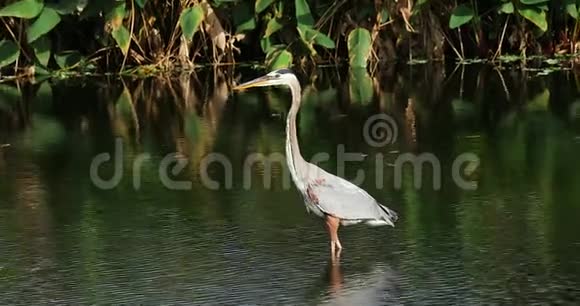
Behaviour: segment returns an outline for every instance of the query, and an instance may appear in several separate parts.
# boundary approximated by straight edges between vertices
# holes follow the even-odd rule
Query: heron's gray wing
[[[309,180],[307,187],[307,195],[311,201],[319,207],[324,213],[346,220],[371,220],[384,221],[392,226],[398,217],[396,213],[388,208],[380,204],[365,191],[352,183],[339,177],[333,175],[324,171],[318,171],[317,175]]]

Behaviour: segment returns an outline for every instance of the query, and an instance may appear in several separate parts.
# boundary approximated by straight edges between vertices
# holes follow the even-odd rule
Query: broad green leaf
[[[0,9],[0,17],[14,17],[26,19],[31,19],[39,15],[42,10],[44,6],[43,1],[39,0],[21,0],[8,5]]]
[[[328,49],[334,49],[335,47],[335,42],[328,36],[322,33],[317,31],[317,32],[315,35],[314,42],[318,45],[319,45]]]
[[[543,31],[547,31],[548,27],[548,25],[546,17],[546,12],[533,7],[529,7],[527,6],[518,9],[519,14],[530,21]]]
[[[298,25],[297,28],[298,32],[302,42],[304,43],[305,47],[309,49],[310,53],[311,56],[315,56],[317,53],[314,47],[314,40],[310,31],[309,31],[311,28],[307,26]]]
[[[268,54],[273,47],[274,47],[270,37],[263,37],[262,39],[261,37],[260,44],[261,48],[264,53]]]
[[[298,26],[307,26],[311,27],[314,26],[314,18],[313,18],[311,13],[310,8],[306,0],[295,0],[295,6],[296,18]]]
[[[504,2],[500,7],[499,11],[500,13],[509,14],[513,14],[515,10],[514,6],[512,2]]]
[[[383,8],[380,12],[380,23],[383,24],[390,20],[390,15],[387,9],[385,8]]]
[[[35,82],[36,81],[41,81],[45,79],[50,77],[50,71],[49,71],[43,66],[38,65],[34,65]]]
[[[113,29],[113,31],[116,30],[122,26],[123,26],[123,20],[125,17],[126,12],[126,8],[125,1],[114,1],[111,7],[107,8],[106,6],[105,8],[107,12],[106,16],[106,20],[110,23]]]
[[[270,70],[274,70],[283,68],[287,68],[291,66],[293,61],[293,57],[291,53],[284,49],[274,49],[267,55],[266,60],[266,64]]]
[[[0,42],[0,68],[7,66],[15,62],[18,58],[20,54],[20,50],[19,48],[13,41],[9,40],[3,40],[1,41]]]
[[[183,11],[180,17],[180,25],[184,36],[187,40],[191,41],[195,33],[199,28],[200,25],[204,19],[204,13],[203,9],[201,5],[195,5],[195,6],[187,9]]]
[[[147,2],[147,0],[137,0],[135,1],[140,8],[144,8]]]
[[[253,8],[250,2],[244,1],[237,5],[233,12],[233,21],[236,28],[236,33],[240,33],[253,30],[256,26],[256,22],[254,17]]]
[[[38,61],[42,66],[46,67],[48,64],[50,58],[51,52],[51,43],[50,38],[49,38],[45,35],[43,36],[42,36],[31,44],[31,46],[33,49],[36,57]]]
[[[373,83],[372,79],[365,68],[351,68],[349,74],[349,92],[350,98],[352,103],[361,104],[366,104],[371,103],[374,96],[374,92]]]
[[[578,10],[576,2],[576,0],[565,0],[565,5],[567,13],[573,18],[576,19],[578,19]]]
[[[257,0],[255,3],[255,13],[258,14],[260,13],[270,6],[275,0]]]
[[[43,35],[51,31],[61,20],[60,16],[54,9],[48,8],[44,8],[42,12],[38,18],[28,27],[27,32],[27,42],[31,43]]]
[[[314,44],[319,45],[328,49],[332,49],[335,48],[335,43],[331,38],[324,34],[312,28],[307,26],[303,26],[299,25],[298,29],[300,36],[305,43],[310,47]]]
[[[367,66],[368,59],[372,50],[372,41],[370,32],[366,29],[362,28],[356,28],[349,33],[347,42],[349,54],[349,63],[351,67],[359,67],[366,68]]]
[[[117,44],[121,50],[124,55],[127,55],[130,46],[131,40],[131,34],[128,30],[124,25],[121,25],[121,26],[114,30],[111,33]]]
[[[267,24],[267,26],[265,32],[265,37],[269,37],[270,36],[276,32],[283,28],[283,26],[281,22],[276,18],[271,18]]]
[[[455,29],[471,21],[475,16],[474,10],[473,9],[470,5],[462,4],[456,7],[453,11],[449,22],[449,26],[451,29]]]
[[[82,60],[83,59],[80,53],[76,51],[65,51],[54,55],[55,59],[60,68],[64,69],[69,68],[71,68],[79,64]]]

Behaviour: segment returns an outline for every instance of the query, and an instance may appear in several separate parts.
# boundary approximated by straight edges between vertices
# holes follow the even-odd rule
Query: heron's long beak
[[[271,76],[266,75],[255,79],[236,86],[232,89],[235,90],[243,90],[249,88],[269,85],[271,80]]]

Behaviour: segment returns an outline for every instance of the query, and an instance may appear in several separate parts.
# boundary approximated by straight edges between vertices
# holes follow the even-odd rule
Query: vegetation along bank
[[[293,66],[346,63],[352,67],[366,67],[371,64],[399,61],[411,62],[450,59],[465,61],[469,59],[501,60],[507,58],[523,60],[536,56],[569,59],[580,49],[578,41],[580,0],[362,0],[260,0],[254,1],[232,0],[4,0],[0,2],[0,68],[3,76],[59,75],[115,72],[147,74],[170,70],[189,70],[201,65],[229,65],[235,63],[257,63],[271,69]]]

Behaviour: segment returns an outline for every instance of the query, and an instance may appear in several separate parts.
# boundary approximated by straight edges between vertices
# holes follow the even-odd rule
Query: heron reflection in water
[[[297,136],[296,125],[296,118],[301,102],[301,89],[298,79],[289,69],[281,69],[237,86],[233,90],[240,90],[253,87],[280,86],[286,86],[290,88],[292,99],[292,104],[287,118],[286,133],[286,160],[294,183],[303,197],[307,211],[311,212],[324,219],[330,240],[330,248],[332,259],[339,258],[342,246],[338,236],[339,225],[348,225],[360,223],[366,223],[370,225],[388,225],[393,226],[398,217],[394,211],[380,204],[364,190],[350,182],[327,172],[315,165],[305,161],[300,152]]]

